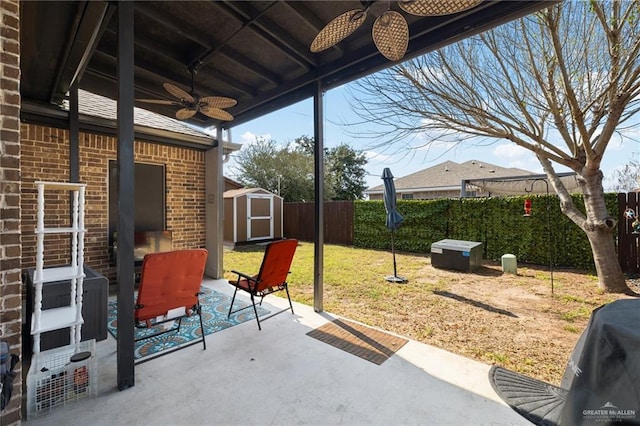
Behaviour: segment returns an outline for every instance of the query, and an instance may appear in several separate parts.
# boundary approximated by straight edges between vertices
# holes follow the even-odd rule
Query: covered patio
[[[264,322],[260,332],[253,320],[207,336],[207,350],[197,344],[136,366],[136,387],[121,393],[116,389],[116,343],[112,336],[97,345],[100,379],[98,397],[71,403],[26,423],[30,425],[197,424],[278,425],[299,424],[327,425],[332,424],[356,425],[360,424],[497,425],[523,425],[530,424],[504,403],[493,390],[488,379],[489,365],[472,360],[411,340],[380,366],[310,337],[307,333],[333,319],[330,313],[316,313],[310,306],[294,303],[295,315],[285,312]],[[232,287],[223,280],[205,279],[203,284],[230,295]],[[265,307],[272,312],[287,306],[287,299],[270,296],[265,301]]]
[[[133,215],[135,200],[131,186],[134,170],[134,104],[173,118],[178,108],[164,103],[141,103],[139,99],[175,100],[163,88],[164,82],[205,95],[237,99],[237,105],[225,109],[235,118],[230,122],[198,113],[187,120],[191,125],[215,130],[214,142],[204,155],[206,213],[204,246],[210,251],[206,274],[214,280],[223,276],[223,142],[232,127],[310,97],[314,98],[315,177],[323,176],[323,108],[323,92],[394,64],[379,53],[371,40],[371,19],[342,42],[317,54],[308,49],[317,33],[339,14],[370,5],[368,1],[248,1],[180,2],[32,1],[6,4],[3,15],[17,15],[17,31],[4,33],[3,40],[16,41],[20,74],[14,75],[19,91],[16,108],[3,108],[3,131],[20,131],[20,122],[63,123],[68,132],[68,181],[83,182],[78,158],[81,147],[77,100],[80,88],[118,101],[117,158],[119,192],[117,274],[119,338],[99,343],[101,396],[51,414],[44,422],[113,424],[128,421],[135,423],[406,423],[517,423],[521,420],[493,394],[486,378],[488,367],[412,342],[379,368],[337,352],[306,337],[305,333],[328,319],[323,312],[323,242],[323,180],[315,178],[315,222],[314,307],[299,306],[295,317],[281,315],[267,325],[277,331],[259,333],[250,322],[210,336],[206,353],[195,346],[134,368],[133,354],[133,296],[134,292]],[[406,60],[545,7],[554,2],[485,0],[468,10],[447,15],[420,17],[406,14],[409,36]],[[6,251],[3,301],[20,295],[22,262],[19,250]],[[20,202],[20,163],[15,174],[5,172],[16,169],[12,163],[3,163],[4,176],[19,176],[3,190]],[[7,328],[5,333],[14,348],[19,348],[21,331]],[[4,98],[15,101],[13,86],[3,85]],[[69,114],[60,116],[62,101],[69,101]],[[5,237],[2,246],[16,243]],[[251,397],[267,393],[268,400]],[[129,393],[116,391],[136,386]],[[387,6],[398,11],[396,1]],[[212,406],[220,410],[213,419]],[[251,388],[255,380],[261,392]]]

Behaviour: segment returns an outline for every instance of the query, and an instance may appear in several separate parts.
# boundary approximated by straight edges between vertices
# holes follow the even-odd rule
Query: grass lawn
[[[408,279],[407,284],[388,283],[383,277],[393,274],[393,258],[391,252],[332,245],[324,245],[324,310],[329,312],[442,348],[490,364],[496,364],[559,385],[568,358],[593,309],[601,305],[626,296],[601,293],[597,288],[597,277],[582,271],[564,269],[554,271],[554,295],[551,294],[551,283],[548,265],[518,265],[518,275],[503,274],[499,264],[487,260],[475,274],[433,268],[428,254],[396,253],[398,275]],[[293,300],[313,306],[314,247],[312,243],[301,242],[292,263],[289,288]],[[224,250],[225,279],[236,279],[229,271],[233,269],[252,274],[258,273],[264,250],[264,245],[249,245]]]

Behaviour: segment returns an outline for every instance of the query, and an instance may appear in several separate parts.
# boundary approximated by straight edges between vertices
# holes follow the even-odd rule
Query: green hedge
[[[548,264],[551,256],[555,265],[594,270],[591,247],[585,234],[561,212],[557,196],[533,195],[509,197],[424,200],[398,200],[398,210],[405,219],[395,234],[395,248],[400,251],[424,253],[429,252],[432,243],[444,239],[453,239],[483,242],[483,258],[499,261],[504,253],[513,253],[520,261],[537,264]],[[385,226],[386,213],[383,201],[356,201],[354,208],[354,246],[366,248],[390,249],[390,232]],[[618,217],[617,194],[606,194],[605,199],[608,211],[612,217]],[[527,197],[532,200],[532,215],[524,217],[524,201]],[[574,195],[574,204],[584,212],[582,196]]]

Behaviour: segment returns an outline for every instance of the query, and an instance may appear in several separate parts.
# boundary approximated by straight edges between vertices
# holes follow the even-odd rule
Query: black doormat
[[[380,365],[407,343],[408,339],[402,338],[394,335],[343,319],[337,319],[307,333],[307,335],[347,352],[374,363]]]
[[[566,390],[539,380],[525,376],[519,373],[495,365],[490,369],[489,377],[491,384],[498,395],[518,413],[536,425],[554,426],[558,423],[567,394]]]

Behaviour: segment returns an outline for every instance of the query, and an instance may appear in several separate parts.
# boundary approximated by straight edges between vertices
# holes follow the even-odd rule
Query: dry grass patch
[[[393,258],[390,252],[326,245],[324,249],[324,310],[329,312],[417,340],[489,364],[496,364],[551,383],[559,384],[568,358],[580,334],[586,326],[592,310],[601,305],[626,296],[602,293],[596,288],[597,278],[582,271],[562,269],[554,271],[554,295],[551,294],[551,284],[548,266],[518,265],[518,275],[503,274],[498,263],[486,261],[478,272],[472,274],[433,268],[428,255],[397,253],[398,275],[408,278],[408,283],[396,284],[385,281],[384,277],[393,274]],[[298,302],[313,305],[313,244],[302,242],[296,253],[289,282],[291,297]],[[249,273],[257,273],[265,247],[251,245],[225,251],[224,260],[225,272],[234,269]],[[229,273],[225,273],[225,278],[235,278]]]

